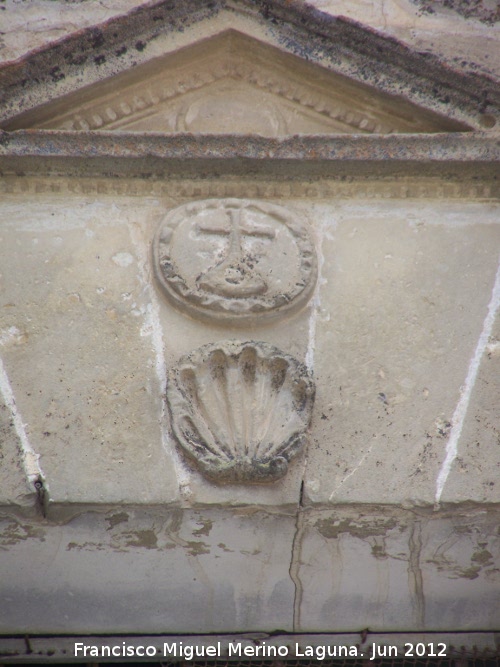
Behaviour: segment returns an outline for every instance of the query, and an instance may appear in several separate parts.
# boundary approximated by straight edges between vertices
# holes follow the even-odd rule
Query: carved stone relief
[[[213,85],[210,90],[203,89],[192,94],[185,95],[186,101],[177,111],[175,130],[181,132],[199,132],[207,134],[221,132],[221,110],[224,110],[224,132],[229,133],[247,132],[272,137],[282,136],[290,132],[285,118],[287,110],[276,96],[264,93],[257,89],[252,89],[236,81],[230,80]],[[253,104],[248,104],[251,98]]]
[[[288,210],[280,206],[246,199],[215,199],[195,202],[178,207],[169,213],[161,225],[155,238],[153,251],[156,276],[168,298],[179,308],[197,316],[235,323],[247,323],[249,319],[273,316],[298,309],[306,303],[314,289],[317,273],[317,265],[314,247],[304,224]]]
[[[266,343],[258,342],[223,341],[205,346],[180,359],[179,363],[170,371],[167,388],[172,430],[179,445],[205,476],[217,483],[258,483],[275,481],[286,474],[290,459],[301,450],[311,418],[315,389],[306,367],[291,356]]]
[[[271,137],[299,134],[376,133],[461,131],[469,127],[396,97],[387,95],[327,69],[230,30],[172,54],[166,54],[111,78],[74,91],[2,124],[3,129],[11,130],[28,128],[61,129],[73,131],[111,131],[175,133],[180,131],[223,134],[251,133]]]

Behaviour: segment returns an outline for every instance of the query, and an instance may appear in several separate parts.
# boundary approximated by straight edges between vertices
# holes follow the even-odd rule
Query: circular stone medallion
[[[317,265],[315,251],[305,225],[287,209],[273,204],[243,199],[213,199],[189,203],[172,210],[163,221],[154,240],[153,257],[156,277],[169,299],[179,308],[196,316],[236,323],[246,323],[251,319],[269,318],[296,310],[306,303],[313,291],[317,275]]]

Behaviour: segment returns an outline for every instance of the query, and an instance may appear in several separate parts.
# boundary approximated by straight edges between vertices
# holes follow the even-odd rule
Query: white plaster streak
[[[435,502],[439,503],[445,485],[458,451],[458,445],[471,396],[477,377],[482,357],[489,342],[496,314],[500,305],[500,257],[488,310],[478,342],[469,365],[467,376],[464,384],[461,389],[461,394],[452,418],[452,426],[446,448],[446,455],[437,478],[436,487]]]
[[[310,373],[314,371],[314,361],[316,334],[316,328],[318,315],[320,311],[321,305],[320,289],[323,283],[322,274],[322,270],[324,262],[323,247],[323,241],[325,233],[325,223],[321,223],[318,232],[318,244],[317,248],[318,264],[318,273],[317,282],[313,297],[311,301],[311,310],[309,318],[308,344],[305,359],[305,363]]]
[[[130,236],[137,255],[139,272],[138,277],[148,304],[142,313],[144,317],[144,322],[140,332],[141,336],[150,336],[155,355],[155,368],[160,390],[161,400],[160,428],[163,448],[172,457],[176,471],[177,480],[184,493],[189,493],[189,477],[177,455],[175,448],[171,446],[166,421],[166,414],[164,397],[167,375],[167,370],[164,349],[164,340],[160,317],[160,306],[151,279],[151,271],[149,267],[149,256],[144,241],[139,230],[134,226],[130,226]]]
[[[0,391],[6,406],[10,412],[15,430],[19,438],[23,467],[30,483],[33,484],[38,481],[43,481],[45,484],[45,477],[39,463],[39,456],[35,451],[29,441],[24,423],[18,409],[13,391],[6,371],[1,358],[0,359]]]
[[[17,327],[13,326],[8,329],[0,332],[0,345],[4,345],[12,341],[17,339],[21,334],[20,330]]]

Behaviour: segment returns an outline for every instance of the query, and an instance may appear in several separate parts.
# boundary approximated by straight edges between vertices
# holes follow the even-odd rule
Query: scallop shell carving
[[[271,345],[260,342],[227,341],[202,347],[181,359],[170,372],[167,393],[172,429],[178,444],[207,478],[218,483],[258,483],[275,481],[286,474],[290,459],[302,449],[311,417],[315,391],[314,384],[305,366],[291,356]]]

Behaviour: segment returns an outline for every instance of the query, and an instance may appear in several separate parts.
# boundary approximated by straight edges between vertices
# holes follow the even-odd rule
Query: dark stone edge
[[[498,173],[500,162],[500,136],[483,133],[452,133],[397,135],[304,135],[275,139],[251,135],[135,134],[129,133],[28,130],[6,132],[0,131],[0,173],[75,176],[125,176],[145,178],[161,177],[167,174],[179,177],[194,176],[199,178],[230,175],[249,176],[267,174],[300,178],[351,174],[355,176],[372,175],[405,175],[416,174],[445,176],[444,168],[450,173],[486,175],[493,179]]]
[[[299,0],[178,0],[155,0],[96,26],[91,26],[30,53],[20,59],[0,66],[0,93],[1,103],[0,118],[3,122],[79,88],[75,83],[65,83],[65,79],[77,77],[81,80],[83,67],[88,77],[85,85],[90,85],[149,61],[148,45],[160,36],[181,33],[190,27],[225,11],[233,12],[252,17],[283,50],[389,94],[400,96],[413,103],[479,129],[483,118],[499,116],[500,98],[500,82],[482,73],[471,74],[452,67],[434,54],[413,50],[401,42],[345,17],[327,14]]]

